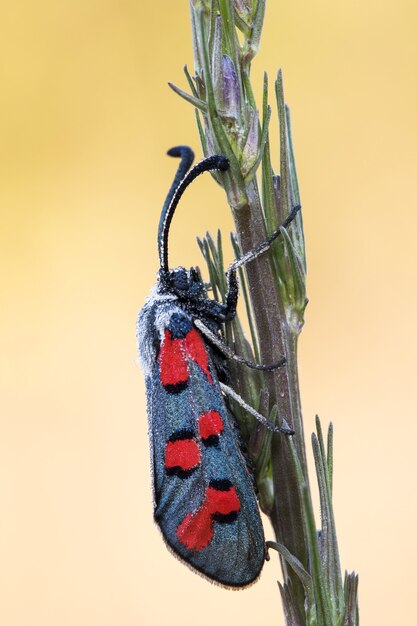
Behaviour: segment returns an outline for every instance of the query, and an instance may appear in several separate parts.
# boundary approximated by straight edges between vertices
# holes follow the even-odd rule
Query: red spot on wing
[[[181,543],[191,550],[201,550],[209,544],[214,534],[213,528],[213,524],[209,510],[203,506],[195,514],[189,513],[184,519],[177,529],[177,536]]]
[[[166,329],[164,334],[164,338],[159,355],[160,378],[163,386],[169,386],[182,384],[187,382],[189,378],[189,373],[183,346],[184,339],[172,339],[170,331]]]
[[[173,339],[170,331],[166,328],[158,359],[159,363],[161,383],[165,387],[173,387],[186,384],[189,379],[189,371],[187,362],[187,358],[197,363],[209,380],[210,384],[214,383],[209,368],[209,360],[206,348],[200,335],[196,329],[190,330],[184,338]]]
[[[209,362],[207,351],[203,341],[197,330],[194,328],[189,331],[183,340],[184,347],[188,356],[198,364],[207,377],[210,383],[212,384],[213,380],[208,366]]]
[[[184,519],[178,527],[176,534],[181,543],[191,550],[202,550],[210,543],[214,535],[213,525],[215,520],[215,516],[230,516],[237,513],[240,509],[240,501],[233,484],[227,489],[217,489],[211,486],[207,487],[204,501],[201,507],[194,513],[189,513]]]
[[[237,513],[240,509],[240,501],[235,489],[232,485],[227,491],[219,490],[209,486],[206,492],[207,506],[212,514],[229,515],[232,513]]]
[[[189,470],[197,466],[200,462],[200,450],[197,443],[194,439],[182,439],[174,441],[168,441],[165,450],[165,467],[168,469],[177,467],[185,471]]]
[[[207,412],[200,415],[199,420],[199,429],[200,435],[203,440],[210,438],[208,437],[216,436],[220,435],[223,431],[224,427],[223,425],[223,421],[220,414],[216,410],[212,410]]]

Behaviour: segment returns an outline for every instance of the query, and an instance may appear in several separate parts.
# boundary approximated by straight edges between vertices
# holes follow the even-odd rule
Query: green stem
[[[304,522],[309,554],[311,562],[310,565],[312,576],[314,583],[314,594],[317,617],[317,623],[321,626],[334,626],[331,615],[331,610],[329,604],[329,600],[325,592],[324,579],[320,556],[310,490],[308,483],[305,478],[295,444],[292,437],[287,437],[288,446],[296,474],[300,497],[302,504],[302,514]]]

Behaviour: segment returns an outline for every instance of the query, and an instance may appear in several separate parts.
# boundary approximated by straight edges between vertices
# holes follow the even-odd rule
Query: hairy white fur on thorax
[[[156,356],[154,344],[155,334],[157,334],[162,342],[164,329],[168,326],[170,317],[173,313],[182,310],[173,303],[178,299],[175,295],[169,294],[159,294],[156,285],[147,299],[143,308],[139,313],[136,326],[136,333],[140,360],[146,376],[150,376],[154,365]]]

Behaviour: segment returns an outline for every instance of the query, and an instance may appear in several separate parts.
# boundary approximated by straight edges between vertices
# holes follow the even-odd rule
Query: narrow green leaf
[[[201,144],[203,151],[204,157],[208,156],[207,142],[203,127],[201,123],[199,111],[195,108],[195,114],[197,126]]]
[[[343,626],[359,626],[358,596],[358,575],[354,572],[349,574],[345,572],[344,588],[345,610],[343,621]]]
[[[195,98],[199,99],[198,96],[197,90],[196,90],[194,82],[188,70],[188,69],[187,65],[184,65],[183,70],[190,88],[192,92],[192,94]]]
[[[313,600],[312,595],[313,589],[312,578],[310,574],[305,570],[302,564],[285,546],[280,543],[272,541],[266,541],[267,548],[271,548],[279,552],[279,553],[295,572],[300,579],[306,591],[310,597],[311,604]]]
[[[254,17],[253,25],[251,30],[251,34],[247,46],[247,50],[245,53],[245,58],[246,62],[250,62],[254,57],[257,53],[259,49],[262,30],[265,13],[265,0],[258,0],[256,7],[256,11]]]
[[[323,460],[326,458],[326,454],[323,436],[323,432],[321,427],[321,423],[319,418],[316,414],[315,422],[317,435],[317,439],[319,444],[320,449],[320,453]]]
[[[222,22],[220,16],[216,16],[214,24],[214,31],[212,47],[210,51],[211,69],[211,77],[217,110],[222,111],[225,105],[224,99],[223,86],[224,79],[222,65],[223,54],[222,45]]]
[[[283,88],[282,71],[279,70],[275,84],[275,89],[278,113],[279,125],[280,153],[280,169],[281,191],[281,201],[279,221],[283,221],[290,211],[288,194],[289,186],[288,160],[286,134],[286,121],[284,95]]]
[[[328,429],[327,446],[327,467],[328,479],[329,485],[330,497],[332,497],[333,482],[333,424],[330,422]]]
[[[184,91],[180,88],[175,85],[175,84],[168,82],[169,87],[178,95],[185,100],[204,113],[207,112],[207,105],[203,101]]]
[[[285,107],[286,131],[287,136],[288,158],[289,156],[288,162],[290,185],[290,207],[301,205],[295,161],[293,144],[290,112],[289,108],[286,104]],[[306,272],[306,259],[303,226],[303,218],[301,210],[297,216],[294,223],[294,227],[291,232],[291,236],[293,240],[299,256],[303,263],[304,269]]]
[[[223,270],[219,263],[219,256],[214,242],[210,234],[211,233],[206,233],[206,241],[209,248],[213,266],[214,280],[219,289],[222,299],[223,299],[225,292],[226,288],[226,284],[224,275]]]
[[[249,106],[255,110],[257,109],[256,99],[255,98],[250,80],[250,78],[247,70],[243,68],[242,74],[244,90],[245,97]]]
[[[210,0],[210,27],[208,37],[208,49],[210,57],[212,56],[213,52],[214,41],[215,33],[215,26],[217,14],[217,0]]]
[[[331,559],[331,543],[329,535],[331,531],[329,528],[330,523],[329,518],[330,518],[328,494],[327,483],[324,460],[321,454],[321,450],[319,440],[314,432],[311,438],[316,470],[316,475],[319,488],[321,525],[321,538],[320,542],[321,552],[321,559],[323,567],[329,587],[332,587],[330,582],[331,574],[329,571]]]
[[[262,195],[264,215],[265,215],[266,229],[268,234],[272,233],[277,227],[277,213],[275,201],[275,196],[273,186],[273,171],[271,161],[269,139],[269,130],[267,134],[262,163]],[[266,72],[264,73],[263,92],[263,124],[265,124],[268,111],[268,76]]]
[[[235,9],[235,11],[234,18],[236,27],[244,34],[247,39],[250,35],[251,31],[251,29],[244,21],[239,15]]]
[[[304,618],[299,615],[296,604],[293,597],[292,590],[292,586],[290,580],[282,586],[280,582],[278,582],[278,585],[281,596],[284,612],[286,626],[305,626]],[[317,626],[316,619],[308,622],[308,626]]]
[[[301,203],[295,162],[292,135],[290,112],[289,106],[285,104],[285,119],[286,129],[289,173],[290,189],[290,200],[292,205],[294,206]]]
[[[210,249],[206,237],[202,242],[202,253],[206,262],[209,273],[209,277],[211,286],[213,291],[213,295],[216,300],[220,300],[220,295],[218,291],[216,276],[216,268],[210,253]]]
[[[331,600],[333,617],[335,618],[343,612],[344,608],[344,603],[339,555],[332,503],[331,491],[327,471],[327,464],[323,436],[320,422],[317,416],[316,418],[318,436],[312,435],[313,452],[319,489],[321,517],[322,523],[322,542],[321,540],[323,568],[325,573],[329,596]]]
[[[219,264],[220,269],[221,268],[223,276],[224,274],[224,262],[222,244],[222,238],[221,231],[219,228],[217,231],[217,242],[216,242],[218,254]],[[225,281],[225,288],[226,286],[226,279]]]

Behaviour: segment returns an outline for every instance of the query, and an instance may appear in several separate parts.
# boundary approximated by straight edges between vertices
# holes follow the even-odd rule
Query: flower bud
[[[248,106],[249,112],[248,129],[245,142],[239,159],[243,176],[245,177],[249,172],[257,160],[259,149],[259,119],[258,112]]]
[[[227,55],[223,55],[222,60],[222,70],[223,92],[224,114],[228,117],[239,119],[241,100],[239,84],[237,74],[232,59]]]

